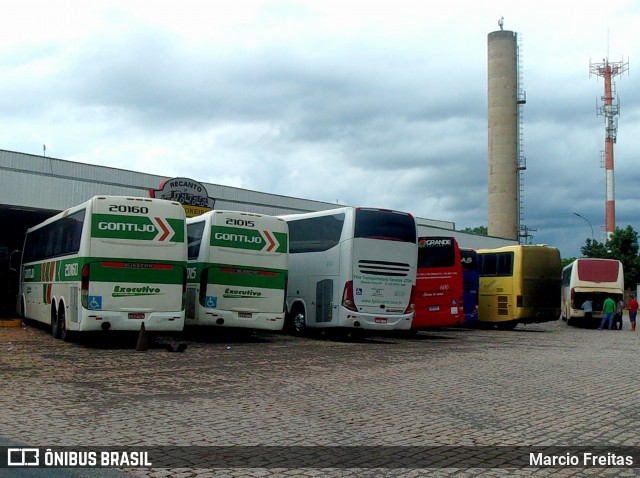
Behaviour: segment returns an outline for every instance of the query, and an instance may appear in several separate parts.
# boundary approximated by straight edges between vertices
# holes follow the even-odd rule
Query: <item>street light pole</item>
[[[581,218],[587,222],[591,230],[592,240],[592,242],[595,241],[594,236],[593,228],[591,222],[585,217],[575,212],[573,212],[573,214]]]

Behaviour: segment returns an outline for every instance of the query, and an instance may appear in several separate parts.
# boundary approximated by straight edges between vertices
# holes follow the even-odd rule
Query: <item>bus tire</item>
[[[514,330],[518,324],[518,322],[514,320],[510,321],[499,322],[496,324],[498,329],[501,330]]]
[[[52,304],[51,313],[51,333],[53,337],[59,339],[60,337],[60,325],[56,311],[55,307]]]
[[[65,342],[72,342],[73,333],[67,329],[65,309],[64,308],[64,304],[61,304],[59,308],[58,319],[60,334],[60,338]]]
[[[290,329],[293,334],[299,336],[303,336],[306,332],[306,318],[304,313],[304,309],[300,307],[297,307],[292,311],[291,316],[290,325],[291,329]]]
[[[21,318],[26,319],[26,306],[24,296],[21,297],[20,306],[20,314]]]

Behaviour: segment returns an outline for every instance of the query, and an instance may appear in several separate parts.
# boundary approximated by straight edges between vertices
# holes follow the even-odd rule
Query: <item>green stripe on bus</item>
[[[241,228],[213,225],[211,229],[211,234],[210,245],[216,247],[223,247],[266,252],[283,253],[287,253],[287,240],[288,238],[286,233],[274,232],[263,230]]]
[[[209,284],[251,287],[258,287],[271,289],[284,290],[286,282],[287,271],[280,269],[268,269],[222,264],[191,264],[188,268],[192,270],[188,280],[189,284],[198,284],[203,270],[208,269],[208,274],[207,281]]]
[[[26,266],[23,279],[24,282],[34,283],[41,282],[47,283],[56,282],[77,282],[81,280],[82,270],[86,264],[91,264],[90,277],[91,281],[107,282],[124,281],[136,283],[150,283],[181,284],[183,280],[183,270],[187,264],[183,261],[137,260],[122,258],[110,258],[76,257],[76,258],[53,261],[47,261]],[[172,269],[153,268],[154,265],[171,266]],[[54,277],[50,279],[50,270],[54,267]]]
[[[184,220],[169,218],[154,218],[155,221],[146,216],[113,215],[109,214],[92,214],[91,237],[96,238],[122,239],[148,241],[152,240],[174,242],[184,242]]]
[[[130,268],[115,266],[110,266],[108,262],[94,262],[90,264],[90,280],[93,282],[119,282],[142,283],[173,284],[183,284],[184,271],[183,267],[175,266],[167,266],[171,269],[135,268]]]

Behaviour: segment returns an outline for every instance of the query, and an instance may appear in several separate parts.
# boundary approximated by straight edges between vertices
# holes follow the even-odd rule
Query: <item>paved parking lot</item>
[[[292,337],[275,334],[255,334],[249,339],[202,337],[178,340],[189,343],[185,353],[171,353],[160,347],[143,352],[135,351],[135,341],[92,341],[72,345],[51,338],[46,330],[34,326],[0,328],[0,438],[35,446],[195,446],[237,445],[314,446],[323,454],[326,446],[412,447],[555,446],[613,447],[638,445],[640,426],[638,364],[640,333],[631,332],[626,318],[624,331],[602,331],[569,327],[563,321],[519,327],[513,331],[450,329],[420,333],[415,339],[378,338],[357,342]],[[188,468],[126,470],[130,475],[159,477],[252,476],[585,476],[636,476],[636,468],[587,469],[557,468],[490,469],[460,465],[455,468],[438,469],[394,468],[333,468],[329,469],[247,468],[206,469]]]

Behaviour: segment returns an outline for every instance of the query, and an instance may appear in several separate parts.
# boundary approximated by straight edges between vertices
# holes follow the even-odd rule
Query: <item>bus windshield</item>
[[[416,233],[415,222],[412,216],[408,214],[382,210],[359,209],[356,211],[355,222],[354,238],[362,238],[399,241],[412,243],[416,243]]]
[[[418,268],[429,268],[450,267],[455,265],[456,261],[455,247],[453,241],[449,238],[422,238],[419,242]]]

